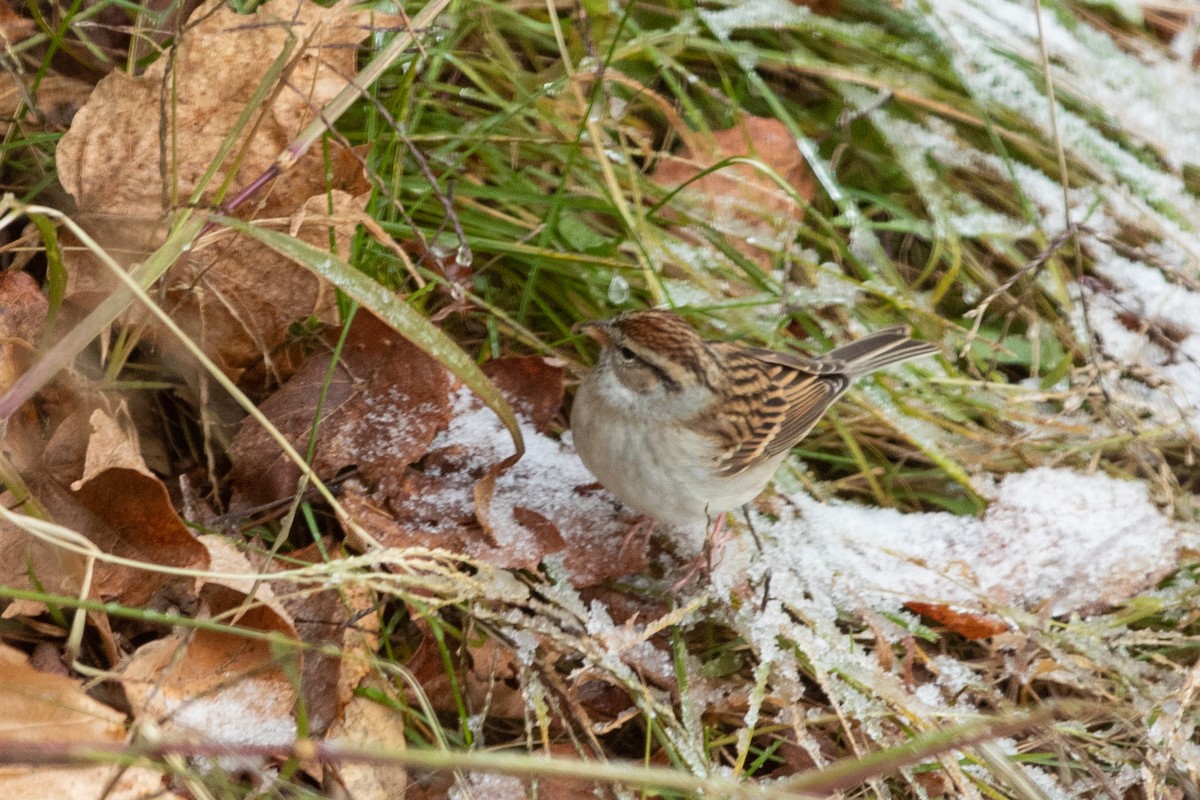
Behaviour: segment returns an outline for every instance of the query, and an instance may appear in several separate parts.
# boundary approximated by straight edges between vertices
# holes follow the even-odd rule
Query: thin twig
[[[969,318],[974,320],[959,357],[965,357],[978,332],[985,314],[992,303],[999,297],[1004,294],[1019,280],[1024,276],[1039,271],[1057,252],[1067,241],[1081,231],[1087,230],[1085,226],[1073,222],[1069,227],[1057,234],[1046,247],[994,290],[971,310],[963,314],[963,318]]]

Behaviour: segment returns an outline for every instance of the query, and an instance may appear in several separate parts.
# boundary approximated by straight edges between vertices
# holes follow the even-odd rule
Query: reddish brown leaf
[[[936,622],[969,640],[982,639],[1008,632],[1011,628],[1000,619],[976,612],[971,612],[952,608],[947,605],[910,601],[903,604],[910,610]]]
[[[498,466],[512,454],[499,421],[468,390],[459,387],[453,396],[450,424],[436,437],[422,462],[423,472],[410,474],[398,493],[363,496],[359,507],[373,508],[375,520],[389,508],[393,517],[381,527],[368,526],[384,544],[451,548],[502,567],[533,568],[549,555],[561,556],[574,584],[583,586],[635,571],[644,565],[644,541],[622,553],[621,545],[632,518],[608,493],[576,491],[595,481],[570,448],[538,432],[522,417],[527,450],[523,458],[502,471]],[[506,399],[516,408],[522,407],[520,382],[505,391]],[[545,396],[545,385],[531,388],[535,398]],[[537,399],[526,407],[539,408]]]
[[[325,393],[313,467],[326,479],[355,464],[365,480],[385,493],[402,492],[410,465],[422,457],[436,434],[449,420],[448,374],[441,365],[364,310],[355,317],[340,360]],[[230,478],[234,488],[233,509],[289,497],[295,491],[300,471],[253,420],[247,420],[232,442],[229,454],[234,463]],[[325,353],[310,357],[282,388],[261,404],[261,411],[304,453],[332,356]]]
[[[203,568],[207,566],[207,553],[175,512],[166,488],[159,480],[130,469],[108,469],[88,482],[75,494],[75,498],[100,524],[75,529],[85,533],[103,552],[131,559],[180,568]],[[129,605],[138,606],[146,604],[158,589],[173,577],[117,565],[98,564],[96,570],[96,590],[103,599],[116,598]]]
[[[554,420],[561,411],[565,392],[563,382],[564,370],[561,364],[536,356],[506,357],[493,360],[484,365],[483,371],[509,401],[514,411],[533,424],[534,428],[541,433],[548,433]]]
[[[126,436],[114,420],[102,411],[82,409],[66,419],[46,446],[46,463],[30,480],[30,487],[55,521],[86,536],[102,552],[133,560],[182,568],[206,568],[208,561],[207,553],[176,513],[166,488],[144,465],[134,442]],[[0,531],[0,550],[11,554],[19,570],[29,566],[47,589],[71,593],[79,591],[81,557],[36,543],[24,532]],[[176,578],[152,571],[100,562],[96,563],[93,590],[95,596],[137,606],[147,604],[154,594]],[[26,585],[29,575],[12,576],[15,585]]]

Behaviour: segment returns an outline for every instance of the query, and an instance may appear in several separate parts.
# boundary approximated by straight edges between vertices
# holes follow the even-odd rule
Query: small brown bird
[[[598,362],[579,387],[571,417],[574,443],[584,463],[606,488],[635,510],[674,526],[694,526],[747,503],[762,491],[781,462],[855,379],[894,363],[937,353],[936,345],[911,339],[905,325],[883,329],[814,359],[795,354],[704,340],[679,316],[663,309],[623,313],[611,320],[586,324],[582,329],[603,346]]]

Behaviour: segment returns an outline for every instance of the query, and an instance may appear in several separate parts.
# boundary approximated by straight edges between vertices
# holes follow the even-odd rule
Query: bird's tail
[[[938,352],[940,348],[932,343],[910,338],[910,328],[906,326],[894,326],[877,331],[826,353],[819,359],[826,363],[841,362],[843,371],[852,378],[857,378],[892,364],[929,355]]]

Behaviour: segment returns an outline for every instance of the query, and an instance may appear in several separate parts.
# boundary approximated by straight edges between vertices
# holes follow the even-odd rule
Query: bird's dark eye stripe
[[[681,390],[682,386],[678,381],[671,378],[667,372],[659,366],[643,361],[660,380],[668,392],[675,393]]]
[[[627,346],[620,345],[616,348],[621,357],[629,361],[636,361],[651,371],[662,383],[668,392],[675,393],[682,389],[681,383],[670,376],[666,370],[643,357]]]

